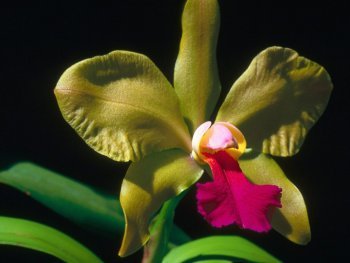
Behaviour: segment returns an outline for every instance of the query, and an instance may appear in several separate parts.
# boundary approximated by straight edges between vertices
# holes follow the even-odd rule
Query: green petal
[[[138,162],[131,164],[122,185],[120,197],[121,204],[124,211],[126,226],[122,246],[119,252],[119,256],[126,256],[134,252],[143,246],[149,238],[149,233],[148,229],[150,220],[154,214],[161,206],[165,201],[179,194],[190,186],[199,179],[203,172],[202,170],[189,155],[180,150],[174,150],[167,151],[153,154]]]
[[[149,153],[166,149],[179,147],[190,151],[190,139],[187,128],[181,115],[177,96],[169,83],[153,62],[143,55],[124,51],[116,51],[104,56],[100,56],[82,61],[74,65],[64,72],[55,88],[55,92],[60,108],[65,119],[87,143],[91,147],[100,153],[118,161],[138,160]]]
[[[221,87],[218,74],[216,55],[216,46],[220,22],[219,7],[216,0],[208,0],[204,1],[198,0],[188,0],[185,6],[182,18],[182,30],[183,30],[178,57],[175,65],[174,84],[176,92],[180,99],[181,109],[188,125],[192,133],[200,124],[209,119],[212,112],[215,106],[220,93]]]
[[[291,49],[278,47],[271,47],[258,54],[244,73],[234,84],[219,111],[216,121],[228,121],[240,128],[247,140],[248,146],[262,152],[278,156],[290,156],[298,152],[310,128],[314,125],[325,109],[332,89],[332,84],[328,73],[319,65],[299,55]]]
[[[276,185],[282,188],[282,196],[281,200],[282,204],[282,208],[276,210],[272,218],[272,225],[275,230],[290,240],[298,244],[306,244],[311,240],[311,235],[309,221],[306,206],[302,195],[296,186],[289,180],[276,162],[270,157],[264,154],[260,154],[252,159],[242,159],[238,161],[245,175],[253,182],[257,184],[265,184]]]
[[[102,261],[88,249],[73,239],[61,232],[50,227],[27,220],[5,217],[0,217],[0,244],[18,246],[32,249],[52,255],[60,259],[64,262],[78,263],[82,262],[101,263]]]

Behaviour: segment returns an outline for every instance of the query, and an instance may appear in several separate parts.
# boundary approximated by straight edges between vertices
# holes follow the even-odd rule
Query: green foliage
[[[237,262],[247,262],[276,263],[280,261],[259,247],[245,239],[237,236],[212,236],[192,241],[171,250],[163,259],[163,263],[172,263],[195,262]]]
[[[101,234],[114,235],[123,233],[125,224],[123,213],[120,203],[117,198],[106,194],[98,190],[68,178],[57,173],[28,162],[14,164],[10,169],[0,172],[0,182],[13,187],[19,190],[61,215],[74,222],[78,225]],[[175,245],[187,242],[190,238],[179,227],[173,226],[170,237],[171,242]]]
[[[103,262],[98,257],[85,247],[65,234],[50,227],[26,220],[6,217],[0,217],[0,244],[7,245],[13,245],[28,248],[46,253],[54,256],[65,262],[76,263],[86,262],[93,263],[98,263]]]
[[[41,167],[32,163],[25,162],[16,164],[9,169],[5,171],[0,172],[0,182],[11,186],[23,192],[56,212],[78,224],[92,230],[115,233],[122,233],[124,229],[124,220],[121,208],[117,198],[103,193],[93,188]]]

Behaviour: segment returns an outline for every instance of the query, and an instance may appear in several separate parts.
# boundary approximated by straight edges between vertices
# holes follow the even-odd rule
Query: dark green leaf
[[[114,197],[103,193],[81,183],[75,181],[64,176],[41,167],[32,163],[25,162],[19,163],[13,166],[8,170],[0,172],[0,182],[13,187],[23,192],[54,211],[81,226],[111,235],[122,234],[124,230],[124,216],[119,201]],[[181,229],[174,225],[171,235],[171,241],[175,244],[181,244],[191,239]]]
[[[10,168],[9,170],[0,172],[0,182],[11,186],[23,192],[56,212],[80,225],[93,230],[116,233],[122,233],[124,229],[124,220],[121,208],[117,198],[104,194],[92,188],[56,173],[31,163],[18,163]]]

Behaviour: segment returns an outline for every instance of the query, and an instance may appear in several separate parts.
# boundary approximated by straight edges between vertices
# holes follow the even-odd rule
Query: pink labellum
[[[245,176],[241,170],[237,161],[224,151],[220,151],[213,154],[202,153],[207,157],[205,161],[208,163],[213,173],[214,181],[202,184],[197,183],[197,204],[199,213],[214,227],[223,227],[231,224],[235,224],[244,229],[249,229],[258,232],[267,232],[272,228],[268,218],[269,211],[277,207],[281,207],[281,193],[282,189],[274,185],[256,185],[250,182]]]

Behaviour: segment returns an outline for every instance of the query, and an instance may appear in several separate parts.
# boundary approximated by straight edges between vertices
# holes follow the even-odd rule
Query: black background
[[[127,164],[117,163],[94,152],[82,141],[62,118],[53,94],[53,89],[62,72],[72,64],[86,58],[107,53],[115,49],[130,50],[145,54],[151,58],[171,81],[181,33],[180,18],[184,1],[115,1],[114,5],[105,3],[98,5],[64,5],[54,3],[32,6],[15,5],[0,9],[0,42],[1,47],[0,100],[0,168],[4,169],[16,161],[28,160],[86,183],[95,185],[117,196]],[[349,35],[348,12],[344,1],[324,4],[274,2],[248,3],[244,4],[229,0],[221,0],[221,28],[218,46],[218,63],[224,94],[257,53],[270,45],[280,45],[295,49],[302,55],[315,61],[324,66],[331,76],[335,87],[327,110],[309,134],[300,153],[293,158],[277,158],[278,162],[289,177],[301,190],[307,203],[312,231],[312,242],[306,246],[295,245],[272,230],[267,236],[238,230],[234,227],[218,230],[213,229],[196,213],[194,191],[190,192],[177,209],[175,221],[194,238],[215,234],[238,234],[248,238],[285,262],[339,262],[347,252],[349,225],[346,213],[349,209],[348,185],[349,117],[348,93],[349,73],[348,39]],[[91,249],[106,262],[119,262],[117,251],[122,237],[107,238],[83,230],[21,193],[0,184],[0,214],[34,220],[57,228],[73,237]],[[2,246],[0,252],[0,262],[59,262],[52,257],[26,249]],[[120,262],[139,262],[142,255],[139,253]]]

